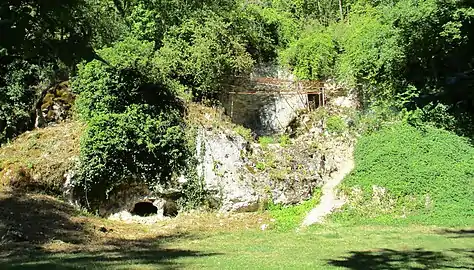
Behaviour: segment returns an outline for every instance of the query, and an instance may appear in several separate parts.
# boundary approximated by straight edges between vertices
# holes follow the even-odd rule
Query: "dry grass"
[[[208,127],[215,127],[219,124],[225,123],[227,125],[233,125],[224,112],[223,109],[204,106],[196,103],[188,103],[187,106],[186,120],[188,124],[201,126]]]
[[[251,133],[251,130],[239,125],[232,122],[229,116],[226,115],[223,108],[213,107],[208,107],[200,104],[194,103],[188,103],[187,106],[186,123],[191,127],[202,127],[208,129],[220,130],[224,130],[236,133],[241,136],[248,141],[253,141],[254,139]]]
[[[268,215],[261,213],[223,214],[213,213],[191,213],[181,214],[175,218],[166,220],[152,225],[130,224],[104,219],[81,212],[62,201],[46,195],[31,194],[11,192],[7,193],[1,191],[0,199],[0,258],[21,258],[31,253],[39,254],[39,256],[48,256],[56,254],[108,254],[102,256],[114,256],[118,254],[134,258],[138,255],[130,255],[132,251],[147,253],[164,252],[156,248],[158,244],[172,242],[179,239],[190,239],[198,235],[202,236],[223,233],[241,232],[258,230],[262,224],[270,222]],[[167,251],[163,254],[169,255]]]
[[[79,147],[80,137],[84,129],[84,125],[76,121],[71,121],[58,124],[42,129],[37,129],[23,134],[10,143],[0,148],[0,184],[3,186],[9,186],[23,191],[40,190],[50,193],[57,194],[60,190],[64,180],[64,175],[74,164],[76,159],[79,155]]]

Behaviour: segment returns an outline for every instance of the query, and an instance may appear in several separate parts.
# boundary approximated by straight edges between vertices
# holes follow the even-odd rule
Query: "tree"
[[[133,182],[147,185],[152,189],[159,184],[167,183],[173,175],[184,169],[189,156],[184,136],[183,105],[169,86],[154,71],[151,60],[154,53],[154,43],[128,38],[111,46],[97,51],[109,64],[96,60],[78,65],[78,72],[72,83],[73,89],[79,95],[76,105],[80,118],[88,124],[85,133],[81,139],[80,154],[80,177],[75,184],[85,192],[87,200],[92,203],[90,207],[94,209],[119,185]]]
[[[4,51],[0,64],[4,64],[10,62],[14,59],[19,58],[24,59],[31,63],[39,64],[58,58],[64,62],[67,66],[73,66],[78,58],[90,57],[92,52],[89,43],[92,37],[92,31],[91,26],[86,19],[87,3],[83,0],[56,0],[52,1],[44,0],[8,0],[0,2],[0,50]]]
[[[88,14],[88,3],[84,0],[5,0],[0,3],[0,137],[0,143],[19,134],[33,126],[36,106],[42,95],[43,90],[48,88],[49,84],[54,83],[57,78],[64,79],[68,77],[68,69],[74,69],[75,65],[82,59],[92,59],[97,58],[91,45],[94,34],[93,25]]]

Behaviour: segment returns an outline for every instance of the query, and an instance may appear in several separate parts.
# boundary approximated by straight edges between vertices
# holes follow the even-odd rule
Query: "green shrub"
[[[328,132],[337,134],[341,134],[348,129],[346,122],[340,117],[338,116],[330,116],[326,121],[326,128]]]
[[[257,169],[262,171],[265,170],[266,166],[265,167],[265,163],[261,162],[258,162],[256,165],[256,167]]]
[[[347,191],[357,187],[361,188],[362,196],[357,204],[347,206],[344,211],[336,215],[337,218],[354,221],[375,222],[379,221],[388,222],[412,222],[437,225],[469,225],[474,221],[474,209],[472,200],[474,196],[474,149],[467,140],[450,132],[427,126],[419,129],[404,123],[398,123],[383,128],[379,131],[363,137],[358,142],[355,153],[356,169],[344,180],[343,189]],[[385,188],[385,192],[377,191],[373,186]]]
[[[261,148],[267,148],[269,144],[273,144],[275,141],[276,140],[272,137],[268,136],[262,136],[258,138],[258,140],[259,144],[263,147]]]
[[[157,89],[159,87],[145,88],[145,84],[153,84],[155,75],[150,72],[151,69],[149,61],[153,53],[153,43],[139,41],[131,38],[117,43],[112,47],[103,49],[98,52],[110,65],[104,63],[100,61],[96,60],[78,65],[78,69],[77,76],[72,79],[72,88],[79,96],[76,102],[76,107],[79,114],[86,121],[97,115],[107,113],[121,113],[125,111],[128,105],[139,103],[157,103],[159,98],[160,92],[165,92],[169,89]],[[153,91],[159,91],[155,93],[150,93]],[[155,98],[153,94],[157,95]]]
[[[289,145],[291,144],[291,140],[289,136],[290,135],[283,135],[279,137],[279,140],[280,146],[284,147]]]
[[[33,127],[34,123],[34,112],[36,99],[38,94],[34,85],[47,79],[43,78],[46,68],[31,64],[26,61],[17,60],[5,65],[0,65],[0,144],[12,138]],[[0,60],[2,57],[2,53],[0,49]]]
[[[214,99],[221,89],[221,85],[225,82],[226,77],[236,74],[247,73],[253,66],[253,61],[251,57],[247,52],[240,36],[232,31],[232,25],[224,19],[211,13],[203,13],[202,16],[186,20],[181,24],[170,29],[167,33],[163,40],[163,46],[158,50],[154,59],[154,64],[159,74],[162,74],[178,82],[186,87],[196,100],[202,100],[208,98]]]
[[[183,147],[186,143],[184,139],[184,133],[179,113],[170,111],[155,115],[147,113],[149,109],[147,105],[130,105],[124,113],[113,113],[96,115],[90,121],[81,142],[81,179],[80,183],[87,190],[90,198],[99,200],[104,199],[113,188],[125,182],[143,182],[152,187],[159,183],[163,183],[171,179],[172,173],[177,173],[185,167],[186,159],[188,155]]]
[[[125,183],[146,183],[152,190],[156,185],[169,181],[174,174],[178,174],[185,169],[189,155],[184,132],[183,107],[166,84],[161,81],[149,64],[149,58],[153,51],[153,43],[131,39],[127,39],[99,52],[110,65],[96,60],[79,65],[77,75],[73,82],[73,90],[79,94],[77,102],[77,110],[80,116],[88,125],[81,140],[80,153],[81,174],[78,183],[87,193],[87,199],[95,204],[90,207],[97,208],[115,188]]]
[[[317,29],[312,31],[309,35],[298,40],[290,45],[289,48],[281,52],[280,57],[280,62],[285,66],[292,68],[296,76],[301,79],[317,80],[326,78],[332,75],[333,70],[337,54],[336,45],[333,40],[333,36],[329,31]]]
[[[233,130],[238,134],[244,138],[245,140],[249,141],[253,141],[252,131],[251,130],[240,125],[236,125]]]
[[[404,55],[403,47],[400,43],[397,31],[392,25],[383,23],[382,12],[369,6],[357,6],[350,17],[351,24],[340,25],[335,29],[338,42],[344,51],[339,58],[336,69],[340,79],[351,85],[362,83],[371,84],[366,86],[360,94],[364,101],[371,101],[383,99],[388,99],[393,96],[393,87],[390,85],[396,81],[396,77],[402,66]]]

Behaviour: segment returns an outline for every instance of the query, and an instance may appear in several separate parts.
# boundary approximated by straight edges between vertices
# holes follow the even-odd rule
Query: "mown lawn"
[[[270,230],[262,231],[254,228],[228,232],[202,232],[184,233],[121,243],[109,243],[87,247],[87,243],[79,250],[68,251],[68,247],[50,249],[25,247],[20,245],[10,249],[10,255],[5,257],[5,250],[0,260],[0,269],[176,269],[180,268],[191,269],[474,269],[474,230],[468,228],[446,230],[434,227],[405,227],[355,226],[347,227],[331,224],[302,231],[279,232]]]

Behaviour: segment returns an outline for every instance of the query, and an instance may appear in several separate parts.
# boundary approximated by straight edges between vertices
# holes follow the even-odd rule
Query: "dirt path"
[[[331,213],[335,210],[343,206],[345,202],[343,199],[338,199],[336,196],[335,188],[341,183],[345,176],[351,172],[354,167],[354,160],[351,154],[341,165],[341,169],[334,173],[331,178],[322,188],[322,195],[320,203],[308,213],[303,222],[301,226],[309,226],[316,223],[322,223],[327,215]]]

